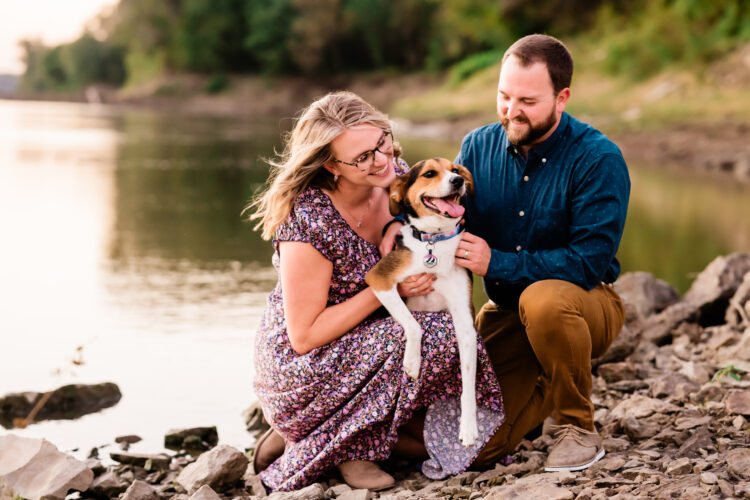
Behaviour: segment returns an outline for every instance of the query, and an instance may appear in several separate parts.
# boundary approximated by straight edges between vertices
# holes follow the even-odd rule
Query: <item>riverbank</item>
[[[554,439],[546,427],[539,436],[522,442],[507,465],[497,464],[492,470],[467,472],[441,481],[430,481],[419,472],[418,464],[395,460],[384,465],[398,480],[390,490],[375,493],[364,490],[353,491],[334,473],[300,491],[270,494],[271,499],[383,499],[526,498],[589,499],[622,498],[667,498],[700,499],[750,496],[750,285],[750,253],[737,253],[716,258],[698,275],[682,298],[670,285],[642,272],[624,274],[614,285],[626,304],[626,325],[606,354],[592,361],[594,419],[607,455],[586,471],[543,473],[543,464]],[[188,442],[210,450],[202,453],[183,450],[169,454],[131,454],[126,449],[137,437],[125,436],[115,444],[92,449],[87,461],[69,464],[71,479],[84,498],[120,498],[130,500],[173,498],[184,500],[213,499],[256,499],[268,495],[251,466],[252,451],[223,446],[214,428],[169,433],[165,441],[186,449]],[[23,474],[0,470],[0,500],[12,499],[11,489],[24,486]],[[248,430],[262,433],[256,413],[248,412]],[[24,467],[42,467],[32,459]]]

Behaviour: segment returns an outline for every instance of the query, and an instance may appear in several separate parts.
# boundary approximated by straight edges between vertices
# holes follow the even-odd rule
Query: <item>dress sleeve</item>
[[[292,210],[289,216],[277,229],[273,244],[274,248],[278,253],[278,242],[283,241],[296,241],[309,243],[327,259],[333,261],[338,255],[334,248],[334,233],[331,229],[331,214],[327,207],[323,193],[308,190],[304,192],[296,199]]]
[[[396,165],[394,169],[398,177],[404,174],[409,171],[410,167],[406,161],[399,157],[397,160]]]

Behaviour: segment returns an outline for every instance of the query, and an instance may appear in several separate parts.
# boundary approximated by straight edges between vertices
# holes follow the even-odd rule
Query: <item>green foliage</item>
[[[229,81],[226,75],[220,74],[222,75],[216,75],[209,79],[204,88],[207,93],[213,94],[221,92],[227,89],[229,85]]]
[[[605,55],[604,68],[614,74],[628,75],[636,79],[648,77],[672,65],[693,66],[708,63],[750,39],[750,5],[743,0],[717,0],[710,2],[691,0],[642,0],[635,3],[641,7],[629,12],[618,12],[609,5],[601,9],[592,36],[604,41]]]
[[[272,74],[303,74],[318,76],[379,69],[412,70],[440,70],[453,66],[450,79],[455,83],[486,67],[518,37],[538,31],[571,39],[575,36],[587,38],[601,56],[601,63],[608,72],[644,78],[676,63],[687,66],[705,64],[750,39],[750,1],[737,0],[538,0],[534,2],[483,0],[268,0],[121,0],[111,15],[102,22],[107,34],[101,41],[87,34],[73,43],[49,49],[34,41],[25,45],[28,66],[23,85],[31,89],[72,89],[96,82],[139,84],[170,72],[225,74],[240,72]]]
[[[713,376],[711,380],[713,382],[721,381],[724,376],[727,376],[737,381],[741,381],[741,375],[745,372],[742,370],[737,368],[730,364],[727,366],[718,370]]]
[[[502,60],[503,52],[498,50],[492,50],[472,55],[466,58],[452,67],[449,74],[448,85],[456,85],[464,81],[472,75],[497,63]]]

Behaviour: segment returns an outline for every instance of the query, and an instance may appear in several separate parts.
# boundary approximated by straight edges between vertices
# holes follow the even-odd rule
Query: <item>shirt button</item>
[[[518,154],[518,151],[515,147],[513,150],[515,154]]]
[[[525,212],[523,211],[519,211],[519,216],[523,217],[525,214]]]
[[[547,161],[547,160],[546,158],[542,158],[541,162],[544,163],[548,162]]]
[[[523,181],[527,182],[529,180],[529,176],[527,175],[523,177]]]
[[[520,251],[522,250],[522,246],[521,245],[517,245],[519,246],[516,246],[516,251]]]

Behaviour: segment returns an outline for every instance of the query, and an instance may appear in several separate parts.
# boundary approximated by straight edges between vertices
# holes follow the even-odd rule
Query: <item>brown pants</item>
[[[616,337],[624,323],[624,307],[620,298],[611,286],[602,284],[589,291],[569,282],[558,280],[544,280],[531,285],[521,294],[518,311],[500,310],[492,301],[485,304],[476,318],[476,327],[484,341],[502,389],[506,420],[475,460],[474,467],[489,467],[505,455],[511,453],[527,433],[542,423],[554,409],[557,424],[571,424],[593,431],[593,405],[590,399],[591,383],[591,359],[602,355]]]

